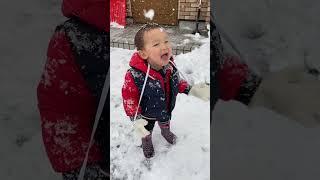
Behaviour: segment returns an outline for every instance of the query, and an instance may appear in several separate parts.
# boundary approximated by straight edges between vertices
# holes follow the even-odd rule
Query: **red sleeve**
[[[183,93],[188,94],[190,89],[190,85],[187,83],[188,82],[182,79],[180,79],[178,87],[179,91],[179,93]]]
[[[133,120],[134,117],[137,110],[140,96],[140,92],[135,83],[131,73],[128,71],[125,76],[124,84],[122,88],[122,93],[123,103],[124,109],[127,115]],[[138,112],[138,116],[141,112],[141,107],[139,107]]]
[[[50,161],[54,169],[58,172],[65,172],[80,167],[83,161],[90,137],[92,129],[96,107],[94,99],[90,93],[82,76],[78,68],[67,38],[64,32],[56,32],[50,41],[47,53],[47,59],[42,76],[37,88],[38,104],[41,117],[42,134],[44,145]],[[97,161],[100,157],[100,152],[95,144],[91,149],[89,158],[89,162]]]
[[[249,72],[248,66],[245,64],[240,62],[240,61],[241,60],[234,56],[228,56],[224,58],[224,63],[218,73],[218,84],[220,92],[220,98],[223,100],[227,101],[233,99],[235,99],[239,92],[239,90],[241,86],[245,80],[248,75],[248,70]]]

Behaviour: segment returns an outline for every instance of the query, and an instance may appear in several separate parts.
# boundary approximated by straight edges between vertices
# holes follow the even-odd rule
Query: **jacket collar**
[[[140,56],[138,52],[135,52],[131,58],[130,62],[129,63],[130,66],[141,71],[145,73],[147,72],[147,62],[143,59]],[[163,79],[160,73],[160,72],[157,71],[151,68],[149,72],[149,77],[153,79],[157,79],[161,80]],[[167,68],[172,69],[172,66],[170,65],[166,65],[169,66],[164,68],[166,69]]]

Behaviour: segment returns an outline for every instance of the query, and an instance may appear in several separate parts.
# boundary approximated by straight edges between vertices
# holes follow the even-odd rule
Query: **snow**
[[[153,140],[155,151],[155,155],[149,163],[145,160],[142,150],[139,146],[141,142],[135,135],[132,123],[125,114],[122,104],[121,89],[126,71],[129,67],[129,61],[134,51],[125,49],[111,48],[111,59],[115,59],[111,63],[111,121],[110,125],[111,135],[111,172],[113,179],[127,179],[131,180],[138,179],[168,180],[179,179],[196,179],[203,180],[210,179],[210,115],[209,102],[205,102],[194,97],[190,97],[184,94],[178,94],[176,106],[173,112],[173,118],[171,122],[172,131],[178,136],[178,141],[176,145],[170,146],[161,135],[159,128],[156,123],[154,130]],[[202,46],[187,54],[179,55],[175,57],[175,62],[180,71],[185,75],[190,83],[210,82],[209,73],[209,41],[207,37],[206,43]]]
[[[278,1],[266,0],[246,0],[241,2],[234,0],[228,0],[224,1],[217,1],[215,7],[216,11],[215,14],[217,23],[233,38],[241,52],[247,57],[251,64],[256,65],[262,62],[267,62],[270,66],[270,71],[278,70],[290,64],[295,64],[302,63],[303,59],[304,53],[308,54],[307,60],[316,65],[316,67],[320,67],[320,62],[318,59],[320,53],[317,49],[317,39],[320,39],[320,35],[318,31],[320,27],[320,21],[318,21],[320,1],[311,0],[303,1],[298,0],[286,1],[282,0]]]
[[[149,9],[147,12],[144,8],[143,12],[146,19],[147,18],[151,20],[153,20],[154,14],[155,16],[155,11],[153,9]]]
[[[125,27],[121,25],[116,22],[111,22],[110,25],[110,27],[115,28],[119,28],[123,29]]]
[[[280,180],[284,179],[297,180],[301,179],[318,180],[320,176],[320,159],[319,155],[320,148],[319,143],[320,133],[319,128],[304,128],[292,120],[265,109],[250,110],[245,106],[235,101],[227,102],[219,101],[212,115],[214,124],[211,128],[212,136],[211,140],[215,150],[211,154],[212,162],[211,166],[215,179],[259,179],[263,180],[274,179]],[[232,0],[215,1],[215,19],[217,23],[233,40],[252,68],[259,70],[260,64],[268,64],[270,72],[279,70],[289,65],[303,63],[305,51],[308,55],[307,60],[316,67],[320,65],[318,45],[320,22],[318,18],[320,14],[319,9],[320,2],[315,0],[302,1],[298,0],[285,1],[281,0],[246,0],[242,1]],[[227,51],[234,53],[228,45]],[[305,92],[300,92],[302,98]]]
[[[1,83],[0,94],[0,140],[1,144],[0,153],[0,179],[5,180],[17,180],[21,179],[44,180],[57,180],[61,179],[60,175],[54,173],[50,165],[43,146],[41,137],[39,113],[38,113],[36,97],[36,87],[43,69],[46,58],[46,52],[49,40],[56,26],[65,20],[62,16],[60,8],[61,0],[50,0],[46,1],[34,0],[28,1],[9,1],[1,1],[0,5],[1,9],[0,14],[0,19],[2,30],[0,34],[0,60],[0,79]]]
[[[204,82],[210,83],[210,78],[208,74],[210,70],[209,69],[209,59],[205,56],[209,56],[210,52],[210,45],[209,38],[205,38],[200,42],[205,43],[199,48],[195,48],[192,52],[184,54],[181,54],[175,57],[175,62],[180,71],[182,71],[183,75],[186,76],[186,80],[191,84],[199,83]]]
[[[206,39],[208,39],[206,37],[202,36],[198,33],[194,34],[184,34],[183,36],[192,38],[194,41],[198,41],[201,42]]]

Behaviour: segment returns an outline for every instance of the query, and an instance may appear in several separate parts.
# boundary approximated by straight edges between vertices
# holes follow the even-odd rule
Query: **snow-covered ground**
[[[320,52],[317,45],[320,38],[319,30],[320,28],[319,13],[320,2],[315,0],[307,0],[303,1],[299,0],[245,0],[241,1],[235,0],[221,0],[214,3],[216,23],[233,38],[241,52],[247,57],[248,61],[254,65],[267,61],[270,66],[270,70],[278,70],[289,64],[294,64],[303,62],[304,57],[312,64],[320,68]]]
[[[142,141],[136,138],[134,133],[132,123],[125,114],[122,104],[121,89],[124,80],[124,76],[129,66],[129,60],[135,51],[115,48],[111,48],[111,124],[110,128],[111,132],[111,171],[112,179],[145,180],[178,180],[189,179],[210,180],[210,110],[209,103],[183,94],[179,94],[177,100],[176,107],[173,112],[173,118],[171,122],[172,131],[178,136],[178,141],[176,145],[170,146],[163,138],[160,133],[159,127],[156,125],[154,129],[153,140],[155,151],[155,156],[148,163],[144,158],[141,147],[138,147]],[[187,54],[182,54],[175,57],[175,61],[179,70],[183,72],[190,83],[210,82],[209,71],[209,63],[210,59],[209,52],[209,42],[208,38],[204,41],[204,45]]]
[[[1,24],[0,43],[0,80],[1,84],[0,93],[0,172],[0,180],[17,180],[21,179],[44,180],[53,180],[60,179],[53,172],[50,166],[43,147],[41,137],[39,114],[37,109],[36,94],[36,87],[46,59],[46,51],[49,39],[56,25],[64,20],[61,14],[60,8],[61,0],[53,0],[7,1],[0,1],[0,20]]]
[[[213,115],[214,124],[211,130],[213,147],[211,168],[215,169],[214,176],[215,180],[244,179],[251,180],[282,180],[286,179],[295,180],[307,179],[316,180],[320,179],[320,146],[319,142],[320,134],[320,128],[303,128],[293,121],[267,110],[249,110],[238,102],[219,102],[215,108]],[[320,67],[318,44],[320,37],[319,31],[320,27],[319,14],[320,1],[308,0],[304,1],[298,0],[221,0],[214,1],[215,17],[217,23],[233,40],[239,49],[247,59],[251,67],[258,69],[261,64],[269,64],[269,71],[278,70],[286,66],[303,62],[304,58],[316,67]]]

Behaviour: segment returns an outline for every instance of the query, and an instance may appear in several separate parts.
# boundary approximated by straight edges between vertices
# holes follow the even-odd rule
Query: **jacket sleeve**
[[[250,103],[252,98],[257,90],[262,80],[262,78],[256,74],[254,72],[249,70],[247,76],[240,86],[239,90],[235,98],[234,99],[246,105],[250,105],[248,104]]]
[[[124,83],[122,87],[122,93],[123,103],[124,109],[127,115],[128,116],[129,116],[131,121],[135,120],[134,119],[135,114],[137,110],[138,109],[137,117],[138,116],[140,116],[141,111],[141,107],[138,108],[138,106],[139,100],[140,95],[139,90],[135,83],[131,73],[130,71],[126,71],[128,72],[126,73]]]
[[[191,88],[191,87],[188,83],[188,82],[182,79],[180,79],[178,87],[179,91],[179,93],[183,93],[188,94]]]
[[[222,65],[222,66],[218,72],[218,83],[220,94],[220,99],[227,101],[230,100],[236,100],[241,102],[246,105],[248,105],[255,92],[261,81],[261,78],[248,68],[246,64],[241,62],[237,57],[233,56],[226,56]]]
[[[50,41],[47,53],[47,59],[42,76],[37,88],[38,106],[40,112],[43,142],[50,161],[55,171],[60,172],[67,172],[79,168],[82,164],[89,141],[92,129],[96,107],[94,98],[90,93],[83,78],[77,66],[68,40],[64,32],[57,31]],[[100,160],[100,151],[95,143],[91,148],[88,162],[92,162]]]

